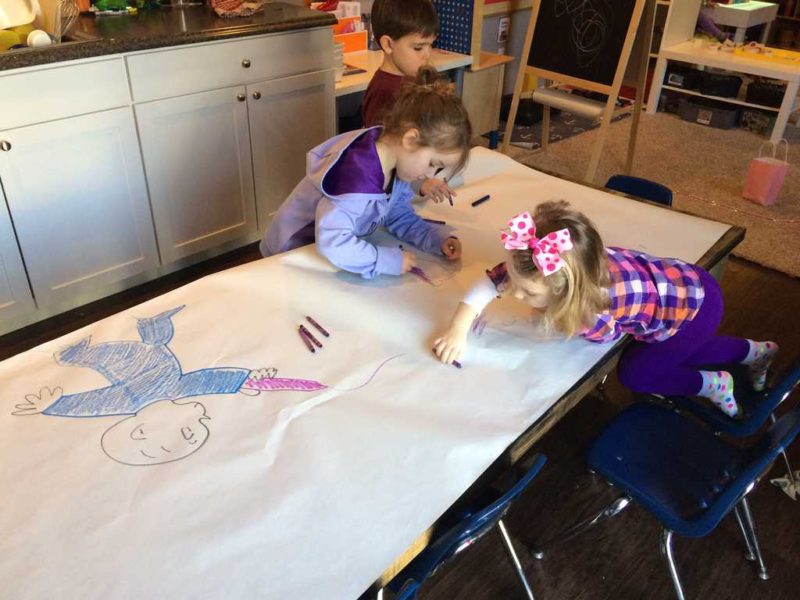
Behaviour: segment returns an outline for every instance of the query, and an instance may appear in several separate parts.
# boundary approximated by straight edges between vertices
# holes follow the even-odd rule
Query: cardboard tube
[[[605,103],[593,100],[559,90],[548,88],[538,88],[533,91],[532,99],[538,103],[563,110],[575,115],[588,118],[599,118],[602,114],[605,108]]]

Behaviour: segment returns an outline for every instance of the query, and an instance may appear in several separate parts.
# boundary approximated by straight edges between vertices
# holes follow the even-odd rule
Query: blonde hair
[[[595,226],[584,214],[572,209],[566,201],[551,201],[540,204],[532,214],[536,229],[537,237],[542,238],[552,232],[565,228],[569,230],[573,245],[572,249],[561,254],[566,266],[558,271],[545,277],[538,269],[532,259],[531,250],[516,250],[511,252],[513,268],[517,276],[542,282],[550,289],[551,301],[545,312],[544,321],[546,326],[572,336],[591,325],[595,316],[611,305],[606,289],[610,284],[605,248]]]
[[[455,94],[449,81],[441,76],[433,67],[421,67],[415,81],[404,84],[401,93],[390,112],[383,118],[384,136],[402,137],[409,129],[416,128],[419,133],[418,145],[426,147],[432,147],[441,152],[461,152],[454,174],[464,168],[468,159],[472,129],[467,112],[460,99]]]

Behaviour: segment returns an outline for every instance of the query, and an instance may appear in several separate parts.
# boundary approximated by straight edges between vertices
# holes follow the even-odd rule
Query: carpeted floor
[[[777,203],[774,207],[763,207],[740,197],[750,159],[756,156],[765,138],[745,130],[720,130],[682,121],[675,115],[661,113],[652,116],[642,115],[634,164],[633,175],[655,180],[673,189],[675,208],[716,220],[747,227],[746,240],[733,252],[746,259],[800,278],[800,127],[789,125],[785,133],[790,145],[789,159],[790,168]],[[599,129],[595,129],[551,145],[546,153],[529,151],[511,146],[508,154],[523,164],[548,170],[578,179],[583,179]],[[631,119],[612,123],[595,182],[602,185],[610,175],[623,172]]]

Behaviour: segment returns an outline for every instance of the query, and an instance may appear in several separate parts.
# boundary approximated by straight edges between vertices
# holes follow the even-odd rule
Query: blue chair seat
[[[669,529],[690,537],[701,537],[713,530],[735,502],[727,501],[729,497],[738,498],[758,473],[749,478],[743,476],[739,485],[729,487],[731,481],[741,476],[747,469],[751,458],[747,450],[730,446],[698,424],[660,406],[642,403],[625,410],[604,430],[591,447],[587,460],[589,466],[613,484],[630,493],[633,498],[652,513]]]

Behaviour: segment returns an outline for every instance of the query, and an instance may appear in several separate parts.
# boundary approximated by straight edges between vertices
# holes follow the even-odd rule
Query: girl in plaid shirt
[[[466,346],[468,333],[474,320],[499,293],[507,292],[542,313],[545,325],[570,337],[576,335],[592,342],[610,342],[628,333],[635,338],[620,358],[618,373],[621,382],[633,391],[669,395],[699,395],[710,399],[720,410],[733,417],[740,411],[734,398],[733,379],[730,372],[703,370],[701,366],[737,363],[748,365],[755,390],[763,390],[767,370],[778,348],[774,342],[761,342],[716,334],[723,312],[721,291],[717,282],[704,270],[676,259],[656,258],[641,252],[604,246],[592,221],[562,201],[539,204],[533,216],[526,212],[511,219],[501,239],[511,258],[487,272],[488,277],[469,292],[452,317],[450,327],[434,342],[434,351],[443,362],[458,360]]]

